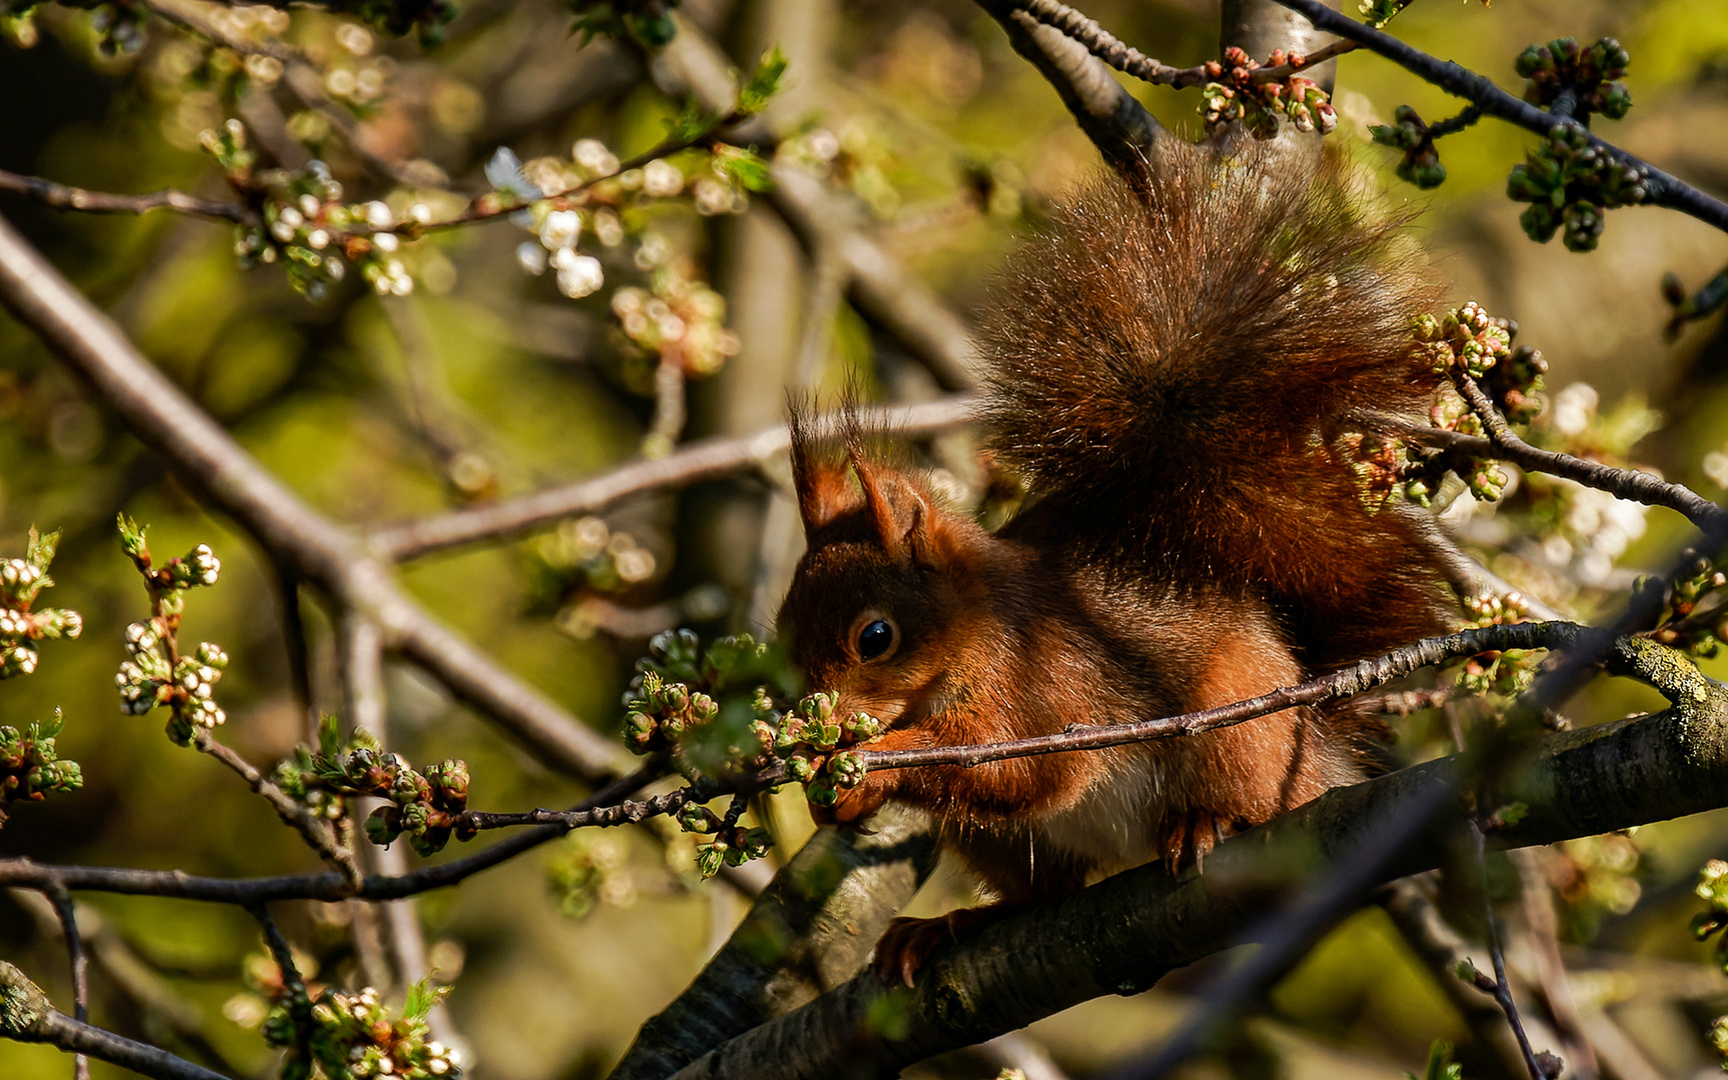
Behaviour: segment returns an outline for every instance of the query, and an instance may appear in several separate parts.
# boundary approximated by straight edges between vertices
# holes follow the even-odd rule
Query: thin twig
[[[1551,1073],[1533,1050],[1512,994],[1510,983],[1506,973],[1501,933],[1491,897],[1485,886],[1485,836],[1480,826],[1473,820],[1469,825],[1476,861],[1477,883],[1482,886],[1483,909],[1486,922],[1488,944],[1494,973],[1492,986],[1482,985],[1483,989],[1492,993],[1515,1035],[1531,1080],[1550,1080],[1560,1072],[1556,1067]],[[1553,1055],[1543,1054],[1548,1059]]]
[[[1501,1067],[1515,1073],[1524,1070],[1524,1056],[1492,992],[1458,976],[1461,961],[1477,967],[1477,960],[1459,933],[1448,924],[1425,889],[1421,877],[1403,879],[1381,890],[1376,899],[1406,943],[1460,1014],[1477,1041],[1493,1055]]]
[[[362,882],[363,876],[351,852],[338,841],[328,822],[316,816],[305,806],[284,792],[260,771],[231,749],[219,742],[206,729],[198,728],[194,733],[192,742],[195,748],[219,761],[244,779],[250,788],[265,799],[284,822],[295,828],[318,854],[337,868],[356,886]]]
[[[140,214],[154,209],[167,208],[195,215],[252,226],[259,222],[258,215],[249,207],[239,204],[218,202],[190,195],[175,189],[165,189],[137,195],[127,195],[93,191],[40,178],[0,170],[0,190],[13,192],[50,207],[98,213],[125,213]]]
[[[248,878],[214,878],[176,872],[109,867],[38,864],[27,858],[0,859],[0,885],[39,889],[56,884],[68,889],[155,896],[240,905],[286,900],[336,901],[356,897],[373,900],[397,899],[456,884],[568,832],[562,825],[549,825],[516,833],[476,853],[398,876],[368,875],[357,888],[343,875],[335,872]],[[588,797],[577,809],[604,806],[624,798],[663,776],[663,766],[653,761]]]
[[[1631,501],[1674,509],[1702,530],[1728,520],[1728,512],[1682,485],[1668,482],[1646,473],[1617,468],[1570,455],[1540,449],[1525,442],[1512,432],[1499,412],[1474,379],[1462,372],[1454,372],[1455,382],[1460,392],[1482,423],[1497,453],[1493,456],[1512,462],[1529,471],[1541,472],[1572,480]]]
[[[259,923],[273,957],[278,967],[282,983],[294,997],[303,998],[306,994],[306,987],[293,955],[292,947],[263,903],[247,904],[247,909]]]
[[[67,950],[73,986],[75,1010],[74,1017],[79,1022],[88,1022],[88,962],[82,936],[78,926],[74,905],[69,891],[57,883],[42,890],[43,894],[53,905]],[[74,1080],[88,1080],[89,1074],[88,1056],[81,1053],[74,1056]]]
[[[1644,203],[1673,208],[1724,231],[1728,231],[1728,203],[1707,194],[1593,134],[1570,118],[1560,118],[1497,87],[1490,80],[1451,61],[1442,61],[1372,27],[1335,12],[1317,0],[1273,0],[1284,7],[1303,15],[1318,29],[1340,35],[1388,59],[1444,91],[1475,103],[1484,112],[1544,136],[1560,123],[1583,130],[1590,144],[1612,160],[1648,173],[1649,194]]]
[[[1055,0],[1012,0],[1003,6],[1022,11],[1040,23],[1052,27],[1083,46],[1094,56],[1114,69],[1149,83],[1180,88],[1199,86],[1214,80],[1217,76],[1208,74],[1205,64],[1189,68],[1174,68],[1149,57],[1119,40],[1086,15]]]
[[[1500,649],[1569,648],[1583,643],[1591,632],[1576,623],[1530,622],[1468,629],[1449,636],[1425,639],[1293,687],[1279,689],[1254,699],[1179,716],[1126,723],[1071,727],[1062,733],[986,744],[881,752],[857,751],[871,770],[946,764],[970,767],[987,762],[1047,753],[1097,749],[1157,739],[1196,735],[1299,706],[1313,706],[1344,698],[1451,658]]]
[[[637,461],[595,478],[549,488],[531,494],[380,529],[374,532],[369,546],[382,557],[398,561],[457,546],[516,535],[576,514],[590,513],[626,497],[658,489],[681,486],[750,469],[787,450],[790,438],[783,424],[748,435],[716,438],[687,444],[665,458]],[[970,398],[957,396],[907,407],[860,410],[870,423],[909,435],[943,429],[970,421],[973,404]],[[818,430],[836,430],[832,416]]]

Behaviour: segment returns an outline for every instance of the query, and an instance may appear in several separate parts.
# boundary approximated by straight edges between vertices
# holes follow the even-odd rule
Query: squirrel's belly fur
[[[1029,506],[994,535],[943,505],[917,473],[872,460],[854,424],[840,454],[824,455],[793,416],[793,469],[808,546],[778,620],[812,689],[838,694],[838,711],[872,711],[888,728],[871,748],[906,749],[985,743],[1178,714],[1246,700],[1449,627],[1446,587],[1420,523],[1395,507],[1369,505],[1355,469],[1356,447],[1376,416],[1421,422],[1439,379],[1410,345],[1409,318],[1432,305],[1420,271],[1331,165],[1309,174],[1293,161],[1170,146],[1143,176],[1103,178],[1062,207],[1012,256],[983,319],[986,447],[1028,484]],[[930,809],[943,839],[1008,903],[1063,893],[1138,861],[1202,856],[1216,841],[1365,775],[1378,727],[1347,708],[1294,709],[1200,735],[1102,751],[1061,752],[960,767],[872,771],[832,809],[832,820],[854,823],[891,798]]]

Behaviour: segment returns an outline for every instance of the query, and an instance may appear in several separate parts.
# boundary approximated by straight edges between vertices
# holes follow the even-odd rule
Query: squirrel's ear
[[[927,551],[930,511],[924,497],[914,485],[904,482],[886,483],[875,467],[854,447],[848,447],[848,455],[863,491],[865,510],[872,524],[875,538],[884,551],[892,557],[917,559]]]

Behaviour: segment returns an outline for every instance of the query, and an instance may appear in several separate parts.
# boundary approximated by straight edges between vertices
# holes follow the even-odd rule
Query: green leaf
[[[435,986],[429,978],[416,982],[408,989],[403,1011],[403,1018],[409,1021],[423,1019],[429,1011],[449,994],[450,988],[446,986]]]
[[[334,758],[340,750],[340,741],[339,718],[334,714],[325,714],[320,721],[319,728],[319,747],[321,755],[328,759]]]
[[[768,162],[749,149],[733,147],[717,147],[714,156],[715,164],[739,185],[752,192],[764,192],[772,186]]]
[[[29,564],[37,569],[46,572],[54,557],[61,532],[57,530],[41,537],[33,525],[29,530],[26,560]]]
[[[670,144],[685,144],[693,142],[712,131],[718,126],[718,120],[700,109],[693,101],[688,101],[677,117],[667,122],[666,142]]]
[[[145,539],[148,526],[141,527],[132,519],[123,512],[117,515],[117,525],[123,550],[130,558],[137,559],[145,557],[146,553]]]
[[[754,115],[762,111],[774,95],[779,91],[782,78],[788,65],[788,59],[777,44],[764,53],[757,66],[740,89],[736,112],[742,115]]]
[[[64,723],[63,713],[60,708],[56,708],[51,720],[33,725],[33,738],[40,739],[47,739],[56,737],[62,731]]]

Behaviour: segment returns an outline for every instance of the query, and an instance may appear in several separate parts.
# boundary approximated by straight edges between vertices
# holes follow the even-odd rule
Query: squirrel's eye
[[[879,657],[886,653],[894,643],[896,632],[892,624],[884,619],[877,619],[864,626],[859,632],[857,642],[858,655],[862,661],[868,661]]]

